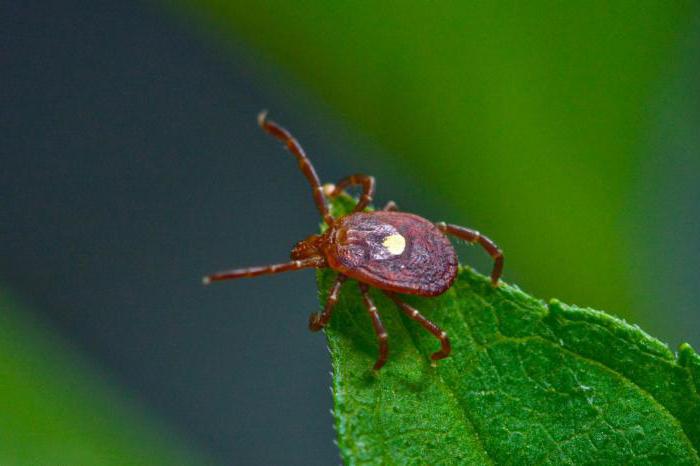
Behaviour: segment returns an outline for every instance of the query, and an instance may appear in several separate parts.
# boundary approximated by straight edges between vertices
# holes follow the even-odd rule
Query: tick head
[[[323,235],[312,235],[297,243],[291,251],[291,260],[301,260],[313,257],[324,256],[321,247],[323,240]]]

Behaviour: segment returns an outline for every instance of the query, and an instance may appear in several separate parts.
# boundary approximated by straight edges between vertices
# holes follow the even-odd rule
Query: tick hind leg
[[[330,193],[330,197],[334,198],[338,196],[346,189],[351,186],[362,186],[362,193],[353,211],[354,212],[359,212],[363,210],[372,202],[375,189],[375,181],[374,177],[362,174],[354,174],[340,180],[335,186],[332,192]]]
[[[420,314],[418,310],[400,300],[395,293],[386,291],[384,292],[408,317],[417,322],[430,333],[440,340],[441,345],[441,349],[431,355],[431,360],[438,360],[447,357],[451,351],[451,347],[446,332],[441,329],[432,322]]]
[[[386,362],[388,358],[388,335],[381,321],[380,317],[372,299],[369,295],[369,286],[360,282],[359,287],[362,295],[363,301],[369,313],[372,320],[372,324],[376,334],[379,346],[379,353],[378,358],[373,368],[375,370],[379,370]]]
[[[492,240],[485,236],[480,234],[478,231],[455,225],[448,224],[440,222],[435,225],[445,233],[450,234],[465,240],[472,244],[478,243],[494,260],[494,265],[491,274],[492,285],[497,286],[503,269],[504,259],[502,251]]]
[[[309,317],[309,329],[313,332],[318,331],[325,327],[330,320],[334,308],[338,300],[338,295],[343,283],[344,283],[348,277],[342,274],[338,274],[337,278],[332,286],[324,308],[323,312],[319,313],[312,313]]]

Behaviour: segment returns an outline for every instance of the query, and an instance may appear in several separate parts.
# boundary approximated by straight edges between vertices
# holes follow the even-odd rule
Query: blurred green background
[[[331,426],[328,363],[323,340],[305,333],[306,316],[316,305],[312,272],[200,289],[197,277],[218,268],[284,261],[292,244],[314,230],[318,222],[307,188],[290,156],[256,129],[255,114],[264,107],[300,139],[326,182],[356,171],[377,176],[379,204],[394,199],[402,209],[478,229],[496,241],[506,253],[505,279],[538,296],[602,309],[630,320],[674,347],[683,340],[700,346],[700,241],[700,85],[700,9],[696,2],[540,2],[404,3],[252,2],[190,1],[118,4],[64,0],[49,5],[30,2],[0,6],[0,29],[4,45],[0,147],[3,163],[0,215],[2,240],[0,319],[2,394],[7,405],[0,423],[2,464],[326,464],[337,459]],[[462,259],[484,272],[490,265],[481,250],[460,248]]]

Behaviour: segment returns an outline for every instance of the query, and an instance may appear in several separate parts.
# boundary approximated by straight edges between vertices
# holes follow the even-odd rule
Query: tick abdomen
[[[448,289],[456,278],[458,260],[454,249],[446,236],[431,222],[414,214],[399,212],[376,211],[355,213],[337,219],[329,234],[325,252],[328,263],[331,267],[344,274],[382,289],[403,293],[430,296],[439,295]]]

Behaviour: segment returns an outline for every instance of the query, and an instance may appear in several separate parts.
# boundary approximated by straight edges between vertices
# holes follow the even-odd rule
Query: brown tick
[[[329,322],[342,285],[349,278],[356,280],[378,339],[379,353],[374,369],[379,370],[388,359],[388,337],[376,308],[368,292],[370,286],[380,289],[408,316],[440,340],[441,349],[432,355],[431,359],[438,360],[448,356],[451,349],[447,334],[412,307],[400,300],[398,293],[432,297],[442,294],[451,287],[457,275],[458,261],[456,252],[445,234],[453,235],[473,244],[478,242],[494,260],[491,279],[493,285],[497,286],[503,267],[503,254],[493,241],[474,230],[441,222],[434,223],[414,214],[399,212],[395,203],[390,202],[380,211],[364,212],[365,208],[372,202],[375,188],[375,178],[361,174],[356,174],[342,179],[335,185],[322,186],[313,166],[299,143],[287,130],[266,119],[266,112],[260,112],[257,122],[264,130],[284,143],[297,160],[301,170],[311,186],[315,204],[328,228],[322,235],[314,234],[296,244],[290,253],[292,261],[273,265],[229,270],[204,277],[203,283],[311,268],[331,268],[338,273],[322,312],[310,314],[309,327],[311,331],[321,330]],[[345,216],[334,218],[330,215],[326,198],[334,198],[351,186],[362,186],[362,193],[353,211]]]

